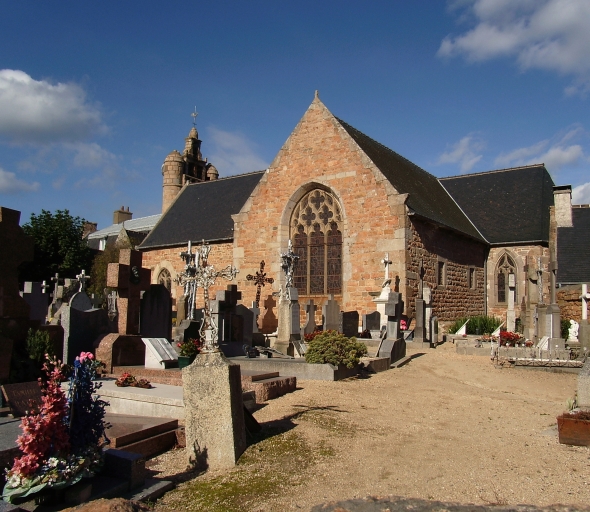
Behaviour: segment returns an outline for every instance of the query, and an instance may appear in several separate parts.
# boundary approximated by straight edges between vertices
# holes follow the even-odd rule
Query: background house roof
[[[406,205],[418,215],[425,218],[481,241],[485,241],[469,219],[461,210],[437,178],[405,158],[359,131],[338,118],[338,121],[364,152],[368,156],[400,194],[409,193]]]
[[[184,187],[154,228],[139,247],[139,249],[148,249],[160,247],[185,245],[190,240],[195,243],[202,241],[229,240],[233,238],[234,222],[231,216],[238,213],[257,185],[265,171],[259,171],[251,173],[191,184]]]
[[[88,235],[88,240],[106,238],[113,235],[118,235],[123,227],[129,232],[149,232],[156,224],[160,218],[161,214],[154,215],[127,220],[124,222],[112,225],[102,229],[93,232]]]
[[[440,181],[491,245],[524,242],[549,242],[549,209],[553,204],[553,182],[543,163],[528,166],[453,177],[441,178]]]
[[[564,284],[590,283],[590,267],[588,258],[590,253],[590,208],[586,205],[582,207],[576,206],[572,206],[572,217],[573,227],[561,227],[557,229],[557,258],[559,265],[557,272],[557,282]]]

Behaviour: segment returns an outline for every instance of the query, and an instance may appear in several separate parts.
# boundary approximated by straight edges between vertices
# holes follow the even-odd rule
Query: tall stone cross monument
[[[546,333],[550,338],[550,348],[563,349],[565,348],[565,343],[561,336],[561,322],[560,309],[557,303],[556,292],[556,276],[558,268],[557,261],[553,260],[549,262],[550,280],[550,303],[547,307],[546,315],[546,320],[547,324]]]
[[[285,287],[281,287],[281,291],[279,300],[278,329],[277,338],[274,348],[284,353],[294,356],[295,348],[293,342],[301,340],[300,325],[300,306],[298,300],[298,292],[297,288],[293,287],[293,278],[294,272],[299,256],[293,252],[292,244],[289,239],[287,252],[280,254],[281,260],[281,267],[285,273]]]
[[[588,285],[584,283],[581,288],[581,294],[579,298],[582,300],[581,319],[579,327],[579,340],[583,347],[590,349],[590,326],[588,322],[588,303],[590,299],[590,293],[588,293]]]
[[[426,344],[426,346],[430,346],[430,342],[426,339],[426,306],[423,294],[424,287],[423,282],[425,271],[423,263],[423,260],[420,260],[418,275],[419,279],[418,286],[418,292],[417,297],[415,300],[416,321],[414,331],[414,341],[419,343]]]
[[[118,332],[121,334],[139,334],[139,322],[141,298],[141,292],[149,289],[151,272],[149,269],[142,268],[142,253],[131,249],[120,249],[119,263],[109,263],[107,273],[107,287],[116,288],[118,293],[117,303],[118,321]]]

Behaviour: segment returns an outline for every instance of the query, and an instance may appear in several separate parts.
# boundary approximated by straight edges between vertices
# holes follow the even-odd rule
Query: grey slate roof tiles
[[[184,245],[190,240],[194,242],[206,241],[231,240],[233,236],[234,223],[231,216],[239,212],[259,182],[265,171],[256,172],[192,184],[185,186],[154,228],[139,247],[141,249]]]
[[[553,182],[543,163],[529,166],[443,178],[439,180],[491,245],[498,244],[536,242],[548,243],[549,229],[549,209],[553,204]]]
[[[337,120],[342,126],[400,194],[409,193],[406,205],[418,215],[425,218],[481,241],[485,241],[469,219],[462,211],[435,176],[422,169],[410,161],[341,120]]]
[[[585,206],[583,207],[572,207],[572,215],[573,227],[561,227],[557,229],[557,256],[559,264],[557,272],[557,282],[564,284],[590,283],[590,207]]]

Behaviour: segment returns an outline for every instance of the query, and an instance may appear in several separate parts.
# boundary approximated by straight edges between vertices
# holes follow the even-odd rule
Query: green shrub
[[[29,329],[26,340],[27,351],[30,358],[40,365],[42,365],[46,358],[46,354],[52,358],[56,356],[53,346],[50,340],[49,333],[46,331],[34,331]]]
[[[305,356],[306,362],[309,363],[322,364],[329,363],[335,366],[342,364],[351,369],[360,362],[360,358],[367,355],[367,348],[365,344],[357,341],[355,337],[349,338],[334,330],[322,331],[309,342]]]
[[[561,318],[561,323],[560,328],[561,338],[562,338],[567,340],[569,336],[569,329],[571,325],[570,320]]]
[[[484,334],[486,333],[491,334],[502,323],[501,319],[495,317],[482,315],[467,317],[462,317],[454,321],[449,328],[448,332],[454,335],[467,320],[468,322],[466,330],[467,334]]]

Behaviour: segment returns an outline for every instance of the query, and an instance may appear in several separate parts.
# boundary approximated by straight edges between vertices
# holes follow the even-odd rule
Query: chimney
[[[118,210],[114,211],[113,218],[113,224],[119,224],[125,221],[133,219],[132,218],[133,213],[129,211],[129,206],[125,211],[125,207],[121,206],[120,210]]]
[[[565,185],[561,186],[553,186],[554,202],[554,206],[556,227],[573,227],[572,218],[571,193],[572,191],[571,185]]]
[[[97,223],[86,221],[83,226],[83,229],[82,238],[85,238],[90,234],[96,231],[97,231]]]

